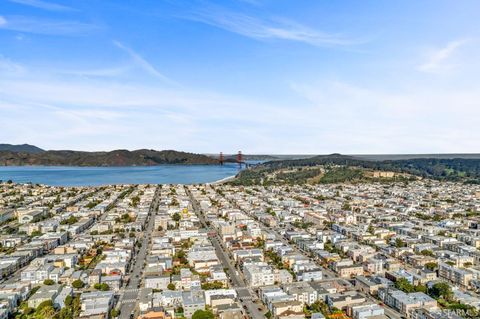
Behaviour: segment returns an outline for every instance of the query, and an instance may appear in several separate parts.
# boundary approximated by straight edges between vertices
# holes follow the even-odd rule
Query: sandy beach
[[[216,181],[211,183],[207,183],[213,185],[225,183],[234,179],[236,175],[232,175],[232,176],[227,177]]]

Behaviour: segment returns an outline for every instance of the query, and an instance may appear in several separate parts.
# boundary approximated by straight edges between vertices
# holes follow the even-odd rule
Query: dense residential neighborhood
[[[113,185],[97,187],[62,187],[4,182],[0,183],[0,272],[0,318],[142,318],[147,319],[166,318],[218,318],[225,319],[254,318],[371,319],[390,318],[434,319],[478,318],[480,307],[480,186],[420,179],[415,181],[287,186],[235,186],[223,184],[191,185]]]

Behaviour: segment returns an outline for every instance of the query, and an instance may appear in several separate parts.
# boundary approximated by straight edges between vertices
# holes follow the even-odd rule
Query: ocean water
[[[220,180],[237,174],[240,170],[239,165],[232,163],[228,163],[222,166],[218,165],[164,165],[141,167],[74,167],[52,166],[8,166],[0,167],[0,180],[6,181],[11,180],[18,183],[25,183],[29,182],[57,186],[94,186],[112,184],[189,184],[208,183]]]

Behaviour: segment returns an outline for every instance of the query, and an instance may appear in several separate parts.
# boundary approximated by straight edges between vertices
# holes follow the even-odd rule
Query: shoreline
[[[237,176],[235,175],[231,175],[233,176],[229,176],[219,180],[209,183],[206,184],[215,185],[221,184],[232,180]]]

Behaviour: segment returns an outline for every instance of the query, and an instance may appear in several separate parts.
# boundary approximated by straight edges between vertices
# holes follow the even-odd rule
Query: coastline
[[[10,180],[17,183],[28,183],[67,187],[74,186],[95,186],[115,184],[119,185],[130,184],[195,184],[220,183],[233,177],[238,173],[238,169],[236,165],[171,165],[124,167],[38,167],[26,166],[18,167],[6,167],[0,166],[0,179],[5,181]]]
[[[215,185],[222,184],[228,182],[232,180],[237,176],[235,175],[231,175],[233,176],[229,176],[219,180],[209,183],[206,184]]]

